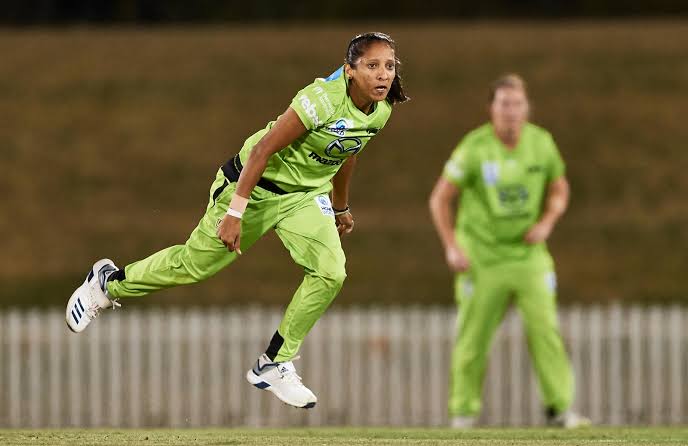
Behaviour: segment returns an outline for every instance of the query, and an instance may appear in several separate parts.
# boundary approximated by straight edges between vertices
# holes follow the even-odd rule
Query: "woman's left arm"
[[[333,186],[332,197],[332,202],[338,231],[340,235],[352,232],[354,225],[354,221],[351,213],[348,208],[349,196],[349,186],[351,177],[358,157],[354,155],[347,159],[339,170],[332,179]]]

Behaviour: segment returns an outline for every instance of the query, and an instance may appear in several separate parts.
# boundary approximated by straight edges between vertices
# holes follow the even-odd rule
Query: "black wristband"
[[[346,213],[350,211],[350,207],[347,205],[344,209],[340,209],[332,208],[335,214],[336,215],[340,215]]]

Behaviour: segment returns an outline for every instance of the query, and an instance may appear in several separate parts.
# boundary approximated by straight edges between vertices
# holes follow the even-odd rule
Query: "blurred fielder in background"
[[[468,133],[454,150],[431,194],[430,208],[434,224],[444,246],[447,265],[456,273],[455,294],[459,309],[458,335],[453,353],[448,407],[452,427],[467,428],[474,426],[481,409],[482,386],[491,340],[513,298],[524,320],[527,340],[549,423],[570,428],[590,423],[570,410],[574,393],[573,373],[559,331],[556,309],[556,281],[553,262],[545,243],[558,220],[566,210],[569,197],[569,186],[565,176],[565,166],[551,135],[545,130],[528,122],[529,106],[525,84],[518,75],[509,74],[494,82],[489,98],[490,122]],[[454,228],[452,208],[458,198],[458,212]]]

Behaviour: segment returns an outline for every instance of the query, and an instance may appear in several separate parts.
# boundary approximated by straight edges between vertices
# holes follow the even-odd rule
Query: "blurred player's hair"
[[[395,75],[386,100],[392,104],[408,101],[410,98],[405,94],[400,73],[401,60],[396,55],[396,43],[389,35],[379,32],[367,32],[369,33],[360,34],[354,37],[350,42],[348,46],[345,61],[349,66],[355,67],[357,62],[371,43],[376,42],[384,42],[390,46],[395,52]]]
[[[519,75],[515,73],[508,73],[503,75],[494,81],[491,86],[488,97],[488,100],[490,104],[493,102],[497,91],[502,88],[510,88],[519,89],[523,91],[527,95],[527,87],[526,83],[523,78]]]

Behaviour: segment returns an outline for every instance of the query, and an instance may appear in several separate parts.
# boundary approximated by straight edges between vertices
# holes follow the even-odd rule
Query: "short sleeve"
[[[550,182],[555,180],[565,175],[565,164],[563,160],[556,144],[551,136],[548,138],[550,146],[550,159],[548,165],[548,179]]]
[[[290,105],[290,106],[297,114],[307,130],[312,130],[319,127],[327,122],[331,118],[334,113],[334,107],[328,94],[323,86],[323,82],[316,80],[314,83],[309,85],[297,93]]]
[[[473,175],[471,163],[470,164],[469,149],[464,144],[460,143],[455,149],[450,157],[445,164],[442,175],[446,179],[458,187],[465,187],[469,184]]]

